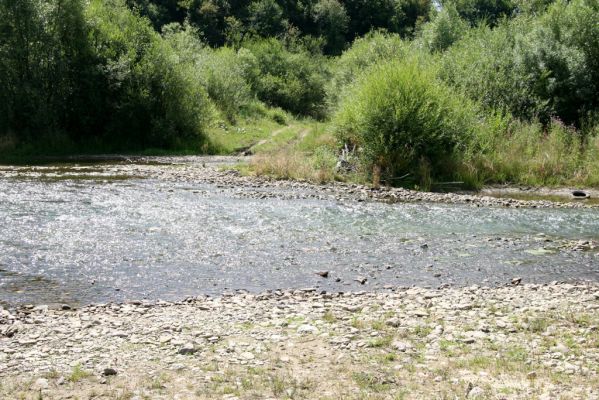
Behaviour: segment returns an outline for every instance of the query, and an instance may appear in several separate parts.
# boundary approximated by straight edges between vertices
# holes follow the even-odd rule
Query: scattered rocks
[[[468,391],[466,398],[471,399],[481,399],[485,397],[485,392],[482,388],[475,386]]]
[[[527,379],[532,380],[536,379],[537,378],[537,374],[536,371],[532,371],[527,374]]]
[[[511,281],[511,284],[515,286],[517,286],[521,284],[522,280],[522,278],[518,277],[517,278],[513,278]]]
[[[38,378],[34,383],[34,388],[38,390],[43,390],[48,389],[49,385],[49,383],[47,379],[43,378]]]
[[[87,306],[75,312],[41,308],[34,313],[32,308],[16,309],[11,318],[0,321],[2,333],[12,326],[20,327],[14,336],[0,336],[0,379],[46,379],[48,387],[40,380],[37,385],[45,392],[59,390],[59,379],[47,378],[51,368],[58,366],[60,377],[69,377],[75,368],[81,371],[97,371],[97,376],[84,381],[86,385],[97,382],[116,383],[137,376],[154,376],[157,369],[191,377],[204,370],[210,383],[221,382],[210,370],[216,364],[223,370],[238,366],[264,369],[301,367],[325,371],[332,363],[342,368],[352,365],[378,384],[388,381],[388,375],[378,376],[377,370],[387,368],[409,380],[434,382],[460,391],[458,397],[485,398],[496,393],[491,371],[485,371],[485,360],[510,356],[511,362],[521,362],[527,374],[512,378],[534,380],[536,386],[552,385],[554,395],[566,387],[551,382],[551,371],[577,379],[576,387],[581,389],[598,378],[599,349],[593,346],[598,328],[599,285],[588,284],[517,285],[491,289],[477,286],[445,289],[391,288],[383,292],[328,293],[317,290],[273,291],[257,295],[246,293],[230,294],[218,298],[200,297],[174,303],[164,302],[118,305],[114,304]],[[476,380],[467,392],[460,383],[476,372]],[[470,372],[468,364],[475,354],[482,364]],[[371,364],[372,357],[384,357],[386,363]],[[465,365],[455,370],[450,365],[459,360]],[[442,365],[449,365],[443,375],[438,372]],[[561,342],[565,334],[569,337],[568,346]],[[579,317],[585,324],[572,323]],[[170,387],[157,382],[156,387]],[[581,394],[573,398],[590,398]],[[71,378],[63,384],[70,387]]]
[[[245,360],[251,360],[255,359],[255,355],[253,353],[249,352],[244,352],[240,354],[240,358],[244,359]]]

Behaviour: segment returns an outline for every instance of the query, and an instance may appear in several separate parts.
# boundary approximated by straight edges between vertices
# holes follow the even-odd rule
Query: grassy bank
[[[584,139],[574,130],[556,121],[546,129],[539,124],[514,123],[498,131],[480,138],[481,144],[475,149],[470,149],[459,157],[444,159],[441,167],[452,172],[444,181],[462,182],[453,187],[478,188],[493,184],[506,184],[528,186],[563,187],[599,187],[599,135],[595,132],[589,133]],[[296,179],[323,182],[336,180],[372,183],[371,171],[364,168],[359,151],[344,153],[342,142],[335,134],[335,127],[332,123],[290,119],[285,126],[266,120],[249,120],[238,125],[216,128],[209,134],[223,154],[249,150],[254,156],[248,166],[239,167],[244,173],[281,179]],[[383,176],[382,184],[424,189],[437,189],[442,181],[433,180],[425,164],[416,166],[422,175],[412,174],[405,176]]]

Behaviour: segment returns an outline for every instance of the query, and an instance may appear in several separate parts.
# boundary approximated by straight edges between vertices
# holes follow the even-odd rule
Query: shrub
[[[211,108],[205,91],[197,80],[193,65],[177,55],[172,47],[154,32],[148,21],[137,16],[129,11],[122,0],[92,0],[87,10],[91,28],[90,39],[107,80],[107,99],[109,112],[106,132],[115,146],[123,148],[178,147],[188,142],[197,142],[201,140],[204,128],[210,117]]]
[[[528,120],[539,119],[547,125],[551,118],[557,118],[569,124],[579,125],[582,118],[597,107],[599,100],[599,25],[594,22],[599,11],[598,3],[575,0],[568,3],[559,1],[552,5],[546,14],[538,18],[523,16],[502,23],[495,29],[481,27],[472,31],[445,53],[440,71],[443,79],[464,91],[472,98],[480,102],[489,109],[497,109]]]
[[[422,181],[426,179],[429,172],[434,176],[441,176],[449,174],[443,167],[445,162],[452,157],[460,146],[468,143],[479,124],[476,119],[474,108],[469,102],[440,82],[435,77],[435,71],[413,60],[393,61],[374,66],[365,73],[347,93],[336,116],[337,131],[341,140],[358,145],[362,151],[362,163],[367,170],[376,165],[380,166],[389,178],[410,173]]]
[[[438,51],[443,51],[450,47],[453,43],[459,39],[468,31],[469,27],[468,23],[461,18],[453,4],[449,3],[429,22],[423,26],[421,34],[421,39],[424,45],[428,50],[433,52]]]
[[[395,34],[388,34],[381,32],[373,32],[355,41],[350,49],[346,50],[339,59],[335,62],[332,79],[327,86],[328,103],[332,106],[336,105],[344,89],[350,84],[365,70],[374,64],[385,61],[404,58],[411,50],[409,44],[403,41],[399,35]]]
[[[293,52],[285,48],[281,42],[275,39],[268,39],[245,44],[249,52],[240,53],[241,61],[247,64],[249,81],[258,98],[271,106],[281,107],[285,110],[295,114],[322,117],[324,113],[325,90],[324,88],[328,73],[325,57],[311,54],[304,50],[299,49]]]

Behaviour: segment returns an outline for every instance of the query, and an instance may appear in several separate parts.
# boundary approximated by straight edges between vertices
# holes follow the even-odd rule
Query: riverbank
[[[403,188],[385,187],[374,189],[367,185],[341,182],[332,182],[321,184],[299,180],[278,180],[267,177],[242,174],[232,166],[248,163],[252,157],[242,156],[156,156],[152,157],[138,156],[125,157],[99,156],[93,158],[73,158],[68,161],[78,163],[76,166],[63,164],[30,166],[0,166],[0,179],[7,178],[66,180],[101,180],[113,177],[151,179],[158,179],[162,181],[195,183],[216,185],[221,188],[239,189],[240,195],[255,198],[308,198],[347,201],[376,201],[392,203],[403,202],[420,202],[454,204],[467,204],[477,207],[540,208],[598,208],[599,204],[582,200],[574,202],[562,202],[542,199],[530,200],[484,195],[485,191],[480,194],[471,194],[422,192]]]
[[[417,288],[393,288],[384,293],[321,294],[310,290],[279,291],[254,295],[244,293],[214,298],[199,297],[176,303],[163,302],[96,305],[74,310],[43,306],[21,308],[14,312],[0,311],[0,398],[44,398],[171,399],[330,398],[364,399],[416,398],[599,399],[599,285],[550,284],[513,286],[493,289],[478,287],[436,290]]]

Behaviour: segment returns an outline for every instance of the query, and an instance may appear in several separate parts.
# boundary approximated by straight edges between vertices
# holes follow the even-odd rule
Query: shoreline
[[[560,202],[548,200],[527,200],[495,197],[486,195],[494,191],[500,190],[498,186],[490,186],[477,193],[449,192],[451,193],[423,192],[396,187],[382,187],[376,190],[367,185],[334,181],[321,184],[298,180],[281,180],[260,176],[243,175],[236,170],[234,164],[247,162],[252,158],[245,156],[201,156],[159,157],[138,156],[131,158],[120,156],[117,163],[103,163],[107,160],[114,160],[114,156],[99,156],[89,162],[75,167],[84,177],[86,169],[103,168],[108,174],[108,178],[112,174],[120,179],[155,179],[177,183],[198,183],[215,185],[219,188],[235,189],[240,188],[247,189],[242,195],[255,198],[308,198],[344,201],[374,201],[392,203],[418,203],[459,204],[477,207],[528,208],[580,208],[597,209],[599,205],[581,200],[573,202]],[[31,174],[38,178],[48,171],[59,171],[53,179],[69,179],[67,175],[61,178],[60,173],[66,168],[61,165],[36,166],[0,166],[0,178],[18,178]],[[564,189],[555,189],[545,188],[533,193],[548,194],[563,193]],[[517,186],[501,189],[507,193],[520,192]],[[271,189],[292,192],[290,193],[265,193],[262,189]],[[593,194],[599,193],[595,190],[589,191]],[[592,196],[593,201],[599,196]],[[88,179],[94,178],[92,173]]]
[[[407,398],[429,398],[447,395],[471,398],[554,398],[564,395],[576,399],[597,399],[599,390],[599,283],[523,285],[495,288],[473,287],[441,289],[399,288],[383,293],[360,292],[324,295],[310,290],[283,291],[257,295],[239,294],[214,298],[202,297],[175,303],[163,302],[95,305],[73,310],[53,310],[43,306],[14,314],[0,309],[0,396],[32,398],[40,393],[47,399],[89,396],[92,392],[103,398],[213,398],[224,399],[267,398],[313,398],[316,392],[322,398],[395,398],[402,393]]]

